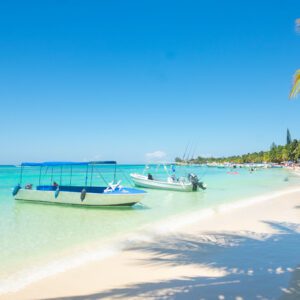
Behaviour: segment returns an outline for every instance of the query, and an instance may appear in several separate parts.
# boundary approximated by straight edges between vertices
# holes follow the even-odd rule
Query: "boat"
[[[148,176],[141,174],[135,173],[131,173],[130,176],[135,185],[135,186],[139,187],[155,189],[167,190],[176,191],[188,192],[197,191],[199,187],[204,190],[207,187],[203,183],[199,181],[198,176],[192,173],[185,177],[176,178],[175,174],[171,175],[170,176],[167,171],[168,176],[166,180],[156,179],[153,178],[152,174],[149,173]],[[165,169],[166,171],[166,166]]]
[[[131,206],[141,201],[145,195],[145,191],[134,188],[125,187],[121,186],[121,181],[116,182],[116,161],[98,161],[96,162],[62,162],[22,163],[20,169],[20,176],[19,183],[13,188],[13,195],[16,200],[44,203],[61,204],[95,207],[106,206]],[[35,187],[32,183],[22,184],[25,168],[30,168],[35,167],[39,168],[37,185]],[[100,173],[98,167],[105,165],[114,165],[113,176],[113,181],[109,183],[105,180],[104,176]],[[93,185],[93,176],[96,171],[106,184],[106,186],[99,186]],[[72,185],[72,180],[78,182],[78,178],[83,174],[84,184],[78,185],[79,184]],[[63,172],[68,171],[68,185],[62,182],[67,180],[63,177]],[[43,175],[51,181],[49,185],[42,184],[43,179]],[[59,177],[58,183],[54,180]]]
[[[193,186],[191,182],[187,182],[181,181],[177,182],[173,182],[170,180],[165,181],[161,180],[148,179],[148,177],[147,176],[135,173],[131,173],[130,176],[136,186],[140,187],[167,190],[179,191],[190,192],[193,190]]]

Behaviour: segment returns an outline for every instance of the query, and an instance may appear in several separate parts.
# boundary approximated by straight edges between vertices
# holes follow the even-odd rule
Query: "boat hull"
[[[99,193],[86,193],[84,200],[81,200],[81,193],[76,192],[72,192],[62,191],[55,195],[55,191],[45,191],[25,189],[20,189],[16,195],[15,200],[29,201],[34,202],[60,204],[72,205],[85,206],[131,206],[141,201],[145,194],[144,192],[133,194],[129,193],[128,189],[123,188],[119,193],[112,192],[97,194]]]
[[[139,187],[155,189],[168,190],[172,191],[191,192],[193,191],[193,188],[192,183],[178,183],[180,182],[171,183],[163,181],[154,180],[150,180],[145,176],[144,176],[137,174],[130,174],[131,178],[136,186]]]

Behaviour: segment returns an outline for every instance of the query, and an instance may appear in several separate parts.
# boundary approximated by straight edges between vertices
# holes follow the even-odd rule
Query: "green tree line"
[[[185,161],[178,157],[175,158],[175,162],[200,163],[210,163],[214,162],[221,163],[227,162],[238,163],[238,164],[243,163],[278,163],[290,161],[291,162],[298,162],[300,159],[300,140],[292,140],[288,129],[287,136],[287,141],[286,145],[277,145],[273,142],[269,151],[264,151],[249,153],[241,155],[237,155],[226,157],[203,157],[199,156],[196,158],[190,159]]]

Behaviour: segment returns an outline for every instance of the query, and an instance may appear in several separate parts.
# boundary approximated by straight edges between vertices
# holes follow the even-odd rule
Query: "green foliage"
[[[210,163],[214,162],[221,163],[228,162],[240,164],[241,163],[279,163],[289,161],[293,162],[297,162],[300,158],[300,140],[295,139],[288,144],[284,145],[277,145],[273,142],[269,151],[263,151],[245,154],[243,155],[238,155],[226,157],[199,157],[195,159],[187,161],[190,163]],[[175,160],[177,162],[183,162],[183,160],[177,157]]]

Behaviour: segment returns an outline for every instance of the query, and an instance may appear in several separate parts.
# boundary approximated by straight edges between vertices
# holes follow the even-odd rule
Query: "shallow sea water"
[[[208,186],[207,190],[189,193],[153,190],[147,189],[147,193],[141,204],[126,208],[88,208],[71,206],[38,204],[19,201],[15,201],[12,196],[12,189],[19,181],[20,168],[14,167],[0,167],[0,259],[1,263],[0,274],[0,289],[4,290],[9,283],[9,280],[21,273],[72,252],[74,249],[83,251],[94,243],[113,239],[117,239],[144,227],[150,228],[152,224],[157,224],[168,219],[198,211],[200,212],[207,208],[216,208],[221,205],[229,203],[239,202],[249,198],[268,193],[292,186],[299,186],[300,177],[295,176],[282,169],[264,169],[251,173],[246,169],[235,169],[239,174],[232,174],[230,169],[211,168],[203,166],[193,167],[176,167],[177,176],[184,175],[190,172],[196,173]],[[133,172],[143,173],[145,166],[140,165],[118,165],[117,178],[122,179],[122,185],[127,186],[131,185],[129,174]],[[109,182],[113,177],[113,168],[107,166],[95,171],[92,179],[88,177],[88,183],[95,185],[104,185],[103,179],[100,174]],[[23,174],[23,183],[30,183],[37,184],[37,179],[39,175],[37,168],[30,168]],[[85,167],[77,167],[73,172],[72,181],[79,184],[85,182]],[[42,172],[43,183],[48,184],[51,179],[60,182],[60,170],[55,170],[52,176],[49,170]],[[152,166],[149,170],[155,178],[163,178],[166,174],[164,168]],[[66,168],[63,172],[62,181],[68,183],[70,170]]]

